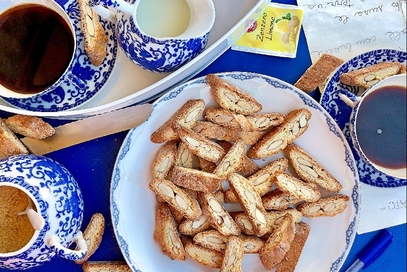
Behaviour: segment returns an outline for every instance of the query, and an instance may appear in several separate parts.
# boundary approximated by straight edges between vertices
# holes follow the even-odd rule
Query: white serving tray
[[[0,99],[0,109],[7,112],[19,114],[32,115],[57,119],[79,119],[89,116],[119,109],[130,105],[145,103],[163,94],[170,89],[188,80],[205,68],[223,53],[245,32],[248,27],[248,22],[255,20],[261,13],[270,1],[268,0],[247,0],[241,1],[237,4],[235,0],[213,0],[216,11],[216,17],[213,29],[210,34],[208,45],[202,53],[191,61],[176,71],[168,74],[160,74],[149,72],[135,65],[129,60],[125,56],[123,52],[119,49],[117,63],[107,83],[93,99],[86,103],[72,110],[57,112],[38,112],[19,109],[9,105]]]

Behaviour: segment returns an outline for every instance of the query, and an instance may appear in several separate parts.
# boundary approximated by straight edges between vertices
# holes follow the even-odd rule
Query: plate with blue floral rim
[[[350,199],[347,206],[343,212],[333,217],[307,218],[303,217],[303,221],[310,225],[311,231],[297,266],[299,271],[339,271],[349,252],[355,237],[360,213],[360,185],[355,163],[349,146],[340,129],[330,115],[313,98],[289,84],[277,79],[264,75],[242,72],[216,74],[253,95],[263,106],[262,112],[280,112],[286,114],[292,110],[303,107],[307,108],[313,113],[307,131],[294,142],[306,150],[340,181],[343,187],[340,193],[348,195]],[[163,254],[154,239],[156,196],[147,186],[152,179],[151,166],[158,150],[162,144],[155,144],[150,141],[150,135],[189,99],[203,99],[208,107],[217,105],[210,93],[210,89],[203,76],[185,83],[171,90],[153,103],[153,112],[145,123],[129,131],[118,153],[112,175],[110,194],[110,206],[113,226],[116,238],[126,261],[133,271],[219,271],[213,268],[203,266],[188,258],[184,261],[172,260]],[[269,271],[264,268],[257,254],[245,254],[242,265],[243,271]],[[271,157],[255,161],[261,166],[283,155],[279,154]],[[322,192],[324,197],[329,192]]]
[[[35,112],[56,112],[70,110],[82,105],[95,97],[104,86],[108,80],[115,66],[116,62],[118,46],[117,40],[114,31],[114,24],[101,18],[101,22],[108,37],[107,52],[105,59],[100,66],[94,66],[90,61],[84,49],[84,35],[82,34],[78,2],[77,0],[55,0],[59,5],[63,7],[70,17],[76,33],[77,39],[77,47],[73,73],[85,83],[86,88],[82,89],[77,87],[68,81],[64,81],[61,85],[51,92],[29,98],[3,98],[4,101],[17,108]]]
[[[397,187],[406,186],[406,179],[395,178],[375,170],[372,166],[363,162],[363,161],[354,149],[350,135],[350,122],[351,108],[345,104],[345,102],[340,99],[339,94],[345,90],[359,96],[360,92],[358,88],[342,84],[339,79],[339,76],[343,73],[355,70],[381,62],[389,61],[402,63],[406,66],[407,52],[393,49],[377,49],[360,54],[345,62],[333,72],[332,76],[328,80],[320,99],[320,103],[336,122],[342,131],[351,147],[352,152],[356,162],[361,182],[372,186],[381,187]]]

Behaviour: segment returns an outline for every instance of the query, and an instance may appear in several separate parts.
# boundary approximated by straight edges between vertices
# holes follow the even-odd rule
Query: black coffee
[[[74,38],[68,25],[61,16],[54,11],[41,5],[31,4],[25,4],[9,9],[0,15],[0,84],[16,92],[30,94],[41,92],[57,81],[67,68],[74,52]]]
[[[356,131],[359,144],[366,156],[374,163],[380,166],[392,169],[397,169],[406,167],[406,107],[406,88],[399,86],[387,86],[378,89],[366,96],[359,108],[356,121]]]

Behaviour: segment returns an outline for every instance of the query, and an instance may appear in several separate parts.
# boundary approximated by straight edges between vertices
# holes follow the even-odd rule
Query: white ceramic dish
[[[395,187],[406,186],[406,179],[396,178],[377,171],[370,165],[365,164],[354,149],[350,135],[350,124],[351,108],[346,105],[345,102],[340,99],[339,95],[343,89],[355,94],[359,92],[358,88],[353,87],[340,83],[339,76],[343,73],[355,70],[384,61],[396,61],[406,65],[407,61],[407,53],[402,51],[391,49],[379,49],[363,53],[347,61],[337,68],[329,79],[321,96],[320,103],[332,117],[338,125],[342,131],[351,146],[351,149],[355,158],[360,178],[363,183],[378,187]]]
[[[311,226],[311,232],[298,264],[298,271],[339,271],[348,254],[355,237],[360,211],[360,186],[356,169],[349,145],[335,122],[319,104],[309,96],[283,81],[267,76],[251,73],[235,72],[218,75],[249,92],[263,104],[263,112],[277,111],[285,114],[296,108],[307,107],[313,113],[308,130],[294,142],[302,147],[324,165],[343,185],[341,192],[351,197],[347,207],[342,213],[334,217],[324,218],[302,219]],[[182,105],[189,99],[203,98],[207,105],[215,105],[204,78],[198,78],[175,88],[153,103],[153,112],[145,123],[129,132],[119,152],[113,172],[110,195],[111,201],[111,212],[114,231],[123,254],[127,262],[134,271],[217,271],[208,267],[204,267],[189,259],[185,262],[173,261],[162,253],[153,238],[156,199],[154,193],[147,187],[152,178],[150,170],[156,153],[160,145],[150,142],[150,134],[162,124]],[[256,254],[247,255],[243,259],[243,271],[266,271]],[[282,155],[280,155],[258,161],[259,165]]]
[[[134,104],[141,104],[156,98],[173,87],[187,80],[197,74],[224,52],[244,33],[249,25],[247,21],[254,21],[261,13],[269,2],[269,0],[250,0],[240,1],[238,5],[232,0],[214,0],[216,15],[215,23],[211,31],[207,47],[200,55],[173,73],[167,74],[159,74],[147,71],[135,65],[125,57],[122,51],[118,49],[118,56],[116,66],[106,84],[91,101],[72,110],[53,112],[40,112],[15,108],[0,100],[0,109],[7,112],[24,114],[59,119],[76,119],[125,107]],[[59,0],[58,2],[64,5],[70,0]]]
[[[5,98],[0,101],[11,107],[15,107],[28,112],[35,112],[35,115],[39,115],[39,113],[48,114],[52,114],[51,112],[58,114],[63,111],[74,109],[86,103],[95,97],[104,87],[112,74],[113,70],[115,66],[118,52],[118,43],[114,31],[114,24],[105,20],[100,21],[102,24],[108,37],[107,52],[104,62],[99,66],[92,65],[84,49],[84,37],[81,30],[79,8],[76,0],[58,0],[57,3],[61,5],[69,15],[75,30],[77,41],[77,48],[75,52],[74,66],[72,71],[82,82],[86,87],[82,89],[76,86],[67,80],[63,81],[55,90],[29,98]],[[2,4],[0,4],[0,9],[2,9]]]

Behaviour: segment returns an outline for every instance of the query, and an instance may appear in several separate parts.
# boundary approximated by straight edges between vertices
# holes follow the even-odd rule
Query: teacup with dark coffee
[[[56,2],[43,0],[29,1],[19,0],[21,1],[4,1],[12,3],[8,7],[0,11],[0,95],[4,97],[15,98],[22,98],[29,97],[52,90],[61,83],[64,79],[71,71],[76,48],[76,38],[75,31],[69,17],[63,9]]]

